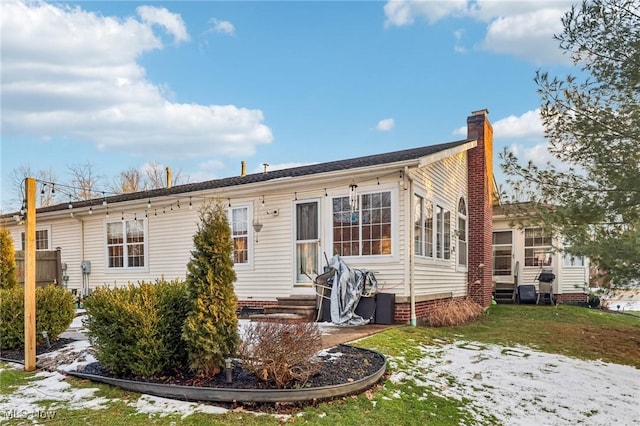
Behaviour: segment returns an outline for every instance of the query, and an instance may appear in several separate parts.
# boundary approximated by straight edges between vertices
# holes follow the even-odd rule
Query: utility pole
[[[34,371],[36,368],[36,243],[35,239],[36,217],[36,183],[34,178],[25,178],[26,206],[25,243],[24,298],[24,358],[24,371]]]

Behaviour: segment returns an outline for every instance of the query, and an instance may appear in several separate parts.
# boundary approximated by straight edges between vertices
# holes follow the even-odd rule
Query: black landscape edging
[[[357,349],[374,353],[383,358],[383,365],[378,371],[366,377],[352,382],[329,386],[299,389],[245,389],[202,387],[154,383],[113,378],[73,371],[65,371],[68,375],[104,383],[119,387],[125,390],[168,398],[190,401],[262,403],[289,402],[307,401],[333,398],[359,392],[370,387],[381,379],[386,370],[386,357],[379,352],[368,349],[353,347]]]

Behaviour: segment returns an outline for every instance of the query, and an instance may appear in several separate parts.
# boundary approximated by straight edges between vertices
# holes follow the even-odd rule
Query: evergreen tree
[[[4,226],[0,226],[0,289],[10,289],[18,286],[17,273],[17,268],[15,258],[14,242],[8,230]]]
[[[606,273],[605,278],[615,285],[640,282],[640,0],[583,0],[581,5],[573,7],[563,18],[563,32],[555,36],[562,50],[570,56],[580,72],[563,78],[551,77],[546,72],[538,72],[535,78],[542,101],[541,115],[551,153],[566,166],[568,170],[552,166],[520,165],[516,157],[506,150],[502,155],[504,162],[502,167],[515,189],[527,189],[529,220],[542,224],[565,239],[570,254],[587,256]]]
[[[194,238],[194,249],[191,253],[186,280],[192,306],[183,328],[183,338],[186,343],[190,367],[199,374],[208,375],[218,374],[226,358],[234,356],[239,343],[238,322],[236,313],[237,301],[233,285],[236,278],[232,260],[233,246],[230,227],[224,207],[220,203],[205,205],[200,212],[200,223]]]

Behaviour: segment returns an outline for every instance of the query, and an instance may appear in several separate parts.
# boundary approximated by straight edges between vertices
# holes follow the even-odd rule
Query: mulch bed
[[[61,338],[50,342],[51,346],[47,347],[45,343],[41,343],[36,346],[36,356],[64,348],[68,344],[74,342],[74,339]],[[22,346],[16,349],[6,350],[0,349],[0,358],[4,358],[18,361],[19,362],[24,362],[24,347]]]
[[[380,354],[348,345],[341,345],[322,352],[318,358],[319,366],[319,371],[305,383],[295,385],[300,388],[313,388],[343,384],[359,380],[372,375],[381,369],[384,363],[384,359]],[[241,361],[234,359],[232,382],[227,384],[225,371],[212,377],[204,377],[196,375],[186,367],[177,369],[167,375],[151,378],[121,377],[116,376],[96,362],[92,363],[80,368],[80,372],[99,376],[166,384],[189,386],[240,389],[277,389],[274,385],[260,380],[254,375],[242,367]],[[51,348],[40,344],[36,350],[37,355],[43,354],[61,349],[74,340],[68,339],[59,339],[51,343]],[[288,409],[307,404],[302,403],[290,404],[287,408],[280,405],[276,407],[265,404],[248,404],[254,409],[286,413]],[[0,351],[0,357],[24,362],[24,352],[22,347],[14,350]]]
[[[384,360],[379,354],[350,346],[341,345],[324,352],[319,358],[320,368],[318,373],[310,378],[307,383],[297,385],[304,388],[311,388],[336,385],[352,382],[370,376],[376,372],[383,366]],[[240,360],[234,360],[233,365],[232,383],[226,383],[226,375],[224,371],[212,377],[204,377],[196,375],[187,368],[176,369],[168,375],[152,378],[118,377],[112,374],[98,363],[93,363],[84,367],[81,372],[94,375],[155,383],[190,386],[239,389],[277,389],[274,385],[257,379],[255,375],[243,368]]]

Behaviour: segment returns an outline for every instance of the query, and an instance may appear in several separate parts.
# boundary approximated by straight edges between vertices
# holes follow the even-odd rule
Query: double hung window
[[[111,221],[106,223],[107,241],[107,266],[109,269],[132,268],[138,268],[145,267],[146,239],[145,221],[142,219],[134,219],[130,220]]]

